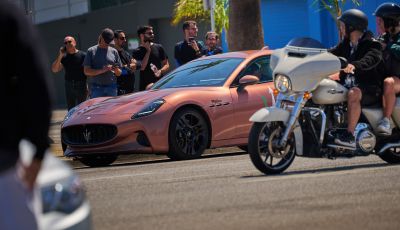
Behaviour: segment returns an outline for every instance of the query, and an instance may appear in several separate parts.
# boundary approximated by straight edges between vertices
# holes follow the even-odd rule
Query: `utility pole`
[[[204,11],[205,10],[210,10],[210,15],[211,27],[211,31],[215,31],[215,15],[214,17],[215,11],[215,6],[216,2],[215,1],[217,0],[203,0]]]

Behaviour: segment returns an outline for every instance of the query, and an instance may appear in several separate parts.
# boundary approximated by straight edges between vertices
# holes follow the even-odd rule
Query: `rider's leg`
[[[347,97],[348,101],[348,110],[347,114],[348,120],[348,125],[347,132],[344,133],[335,139],[335,143],[344,146],[354,148],[356,147],[355,139],[354,134],[355,128],[359,119],[361,112],[361,106],[362,92],[359,88],[355,87],[354,87],[349,90]]]
[[[349,90],[348,95],[348,113],[347,111],[348,119],[348,126],[347,131],[353,134],[354,135],[355,128],[359,119],[361,112],[361,103],[362,93],[360,89],[356,87],[354,87]]]
[[[377,130],[380,134],[385,135],[391,135],[392,131],[390,123],[390,118],[396,103],[396,94],[400,92],[400,79],[397,77],[392,76],[394,77],[387,77],[384,81],[383,107],[383,118],[379,123]]]

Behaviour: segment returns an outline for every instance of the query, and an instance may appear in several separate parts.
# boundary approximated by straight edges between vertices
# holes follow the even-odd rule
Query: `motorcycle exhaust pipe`
[[[396,143],[389,143],[383,146],[378,153],[378,155],[383,154],[387,149],[395,147],[400,147],[400,142]]]

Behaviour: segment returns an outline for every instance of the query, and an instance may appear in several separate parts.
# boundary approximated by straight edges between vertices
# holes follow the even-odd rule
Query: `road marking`
[[[101,177],[89,178],[82,178],[82,175],[81,178],[83,182],[88,181],[105,180],[110,179],[114,179],[126,177],[130,177],[143,176],[154,174],[156,173],[140,173],[138,174],[126,174],[122,175],[108,176]]]

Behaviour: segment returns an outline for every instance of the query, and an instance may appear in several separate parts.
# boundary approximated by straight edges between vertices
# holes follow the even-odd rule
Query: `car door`
[[[270,55],[266,56],[261,56],[250,62],[246,66],[240,73],[230,87],[230,91],[232,98],[234,114],[235,133],[233,138],[247,138],[252,124],[249,120],[252,114],[256,112],[259,109],[265,106],[265,102],[269,107],[272,103],[272,91],[273,87],[272,78],[272,71],[269,65],[270,63]],[[257,83],[252,85],[243,86],[239,86],[239,79],[247,75],[256,75],[261,80]]]

